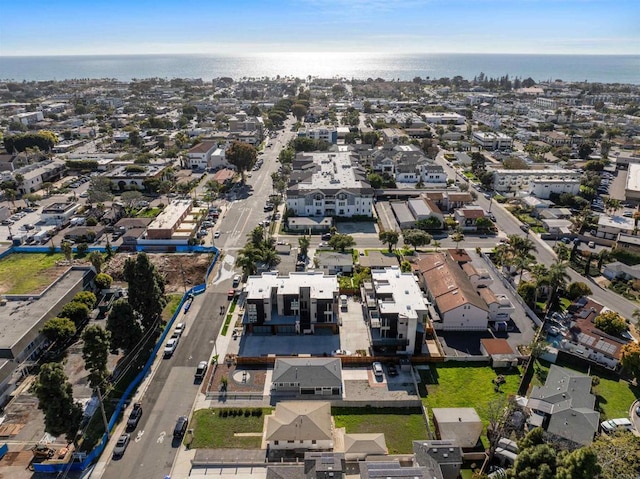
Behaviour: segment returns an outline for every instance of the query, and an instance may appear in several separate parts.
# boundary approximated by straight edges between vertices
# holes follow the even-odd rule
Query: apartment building
[[[338,329],[338,314],[339,292],[337,276],[327,275],[321,272],[293,272],[286,276],[280,276],[277,271],[263,273],[259,276],[249,276],[245,287],[246,297],[246,312],[244,321],[250,334],[312,334],[319,329],[329,330],[335,333]]]
[[[495,191],[503,193],[516,193],[520,191],[529,191],[533,182],[539,183],[544,181],[553,180],[564,180],[562,181],[574,180],[579,181],[580,177],[580,173],[574,170],[562,169],[521,170],[517,169],[512,170],[504,169],[493,169],[493,186]]]
[[[473,134],[473,139],[481,148],[488,150],[499,150],[512,148],[513,144],[512,138],[505,134],[492,132],[474,131]]]
[[[172,239],[182,223],[191,211],[193,204],[191,200],[179,200],[173,201],[151,222],[147,228],[147,239],[156,240],[168,240]]]
[[[302,137],[311,138],[317,140],[323,140],[328,142],[332,144],[336,144],[338,139],[338,132],[336,128],[316,127],[305,127],[299,129],[297,133],[298,137]]]
[[[398,265],[382,269],[375,269],[371,271],[372,283],[364,286],[363,294],[367,299],[368,312],[371,334],[373,351],[387,351],[391,350],[401,355],[411,355],[421,353],[424,338],[425,324],[427,320],[429,303],[425,298],[412,273],[402,273]]]
[[[366,180],[366,172],[354,164],[349,152],[337,152],[335,153],[310,153],[298,158],[291,177],[292,181],[287,191],[287,207],[293,210],[296,216],[312,216],[316,217],[333,216],[349,217],[356,216],[371,216],[374,194],[374,190]]]
[[[541,199],[549,199],[552,194],[558,194],[568,193],[572,195],[577,195],[580,190],[580,182],[579,178],[547,178],[545,179],[535,179],[529,183],[529,193],[534,196]]]

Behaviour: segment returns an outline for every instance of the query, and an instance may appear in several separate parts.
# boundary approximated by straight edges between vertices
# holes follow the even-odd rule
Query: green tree
[[[625,320],[617,312],[609,310],[610,311],[601,312],[595,319],[595,326],[602,331],[613,336],[619,336],[622,332],[626,331],[627,327]]]
[[[594,451],[588,447],[582,447],[563,456],[558,463],[556,479],[573,479],[596,478],[601,473],[602,469],[598,463],[598,457]]]
[[[515,479],[555,479],[556,469],[556,450],[548,444],[539,444],[520,451],[516,459],[512,470],[513,472],[512,477]]]
[[[403,231],[404,243],[414,247],[415,250],[417,247],[429,245],[433,237],[428,233],[419,229],[410,229]]]
[[[600,479],[637,479],[640,468],[640,438],[630,433],[621,433],[609,435],[599,435],[594,442],[590,445],[590,449],[594,451],[598,459],[598,465],[601,467],[600,476],[582,476],[585,477],[597,477]]]
[[[66,304],[62,309],[59,316],[68,318],[73,321],[77,328],[79,328],[89,319],[90,311],[86,304],[79,302],[73,301]]]
[[[97,274],[94,280],[95,285],[100,289],[109,289],[111,286],[113,279],[111,276],[105,273],[101,273]]]
[[[400,235],[397,231],[389,230],[385,231],[379,231],[379,239],[383,244],[387,244],[389,253],[391,253],[394,246],[398,243]]]
[[[384,182],[384,180],[380,174],[376,173],[372,173],[368,175],[367,176],[367,180],[370,184],[372,188],[376,189],[380,189],[382,186]]]
[[[335,250],[342,252],[353,247],[356,243],[354,239],[351,235],[337,233],[328,242],[331,247]]]
[[[621,352],[621,364],[625,370],[626,370],[636,378],[636,381],[640,381],[640,345],[634,342],[630,342],[622,347]]]
[[[138,191],[133,190],[131,191],[126,191],[121,194],[120,199],[124,205],[125,209],[125,214],[128,216],[132,216],[135,205],[139,202],[142,197],[142,193]]]
[[[300,103],[294,103],[291,108],[293,114],[296,118],[299,122],[300,121],[304,118],[307,113],[308,109],[304,104]]]
[[[300,254],[305,256],[307,255],[310,244],[310,239],[306,236],[304,236],[298,239],[299,247]]]
[[[230,148],[226,150],[226,158],[228,162],[235,166],[237,171],[241,173],[241,181],[244,185],[246,171],[250,170],[255,164],[257,160],[257,152],[254,146],[245,143],[235,141]]]
[[[91,311],[94,308],[97,301],[96,295],[90,291],[79,291],[74,297],[71,301],[78,302],[85,304]]]
[[[88,258],[90,262],[96,271],[97,274],[100,274],[101,272],[102,267],[104,263],[104,258],[102,254],[98,251],[94,251],[89,254]]]
[[[570,278],[566,270],[566,263],[555,261],[549,268],[547,276],[547,279],[550,291],[546,306],[546,311],[549,312],[557,300],[558,292],[564,289],[567,282]]]
[[[566,290],[566,294],[567,298],[573,301],[581,297],[591,295],[593,291],[583,282],[572,282],[567,286]]]
[[[76,250],[76,254],[78,258],[83,257],[87,254],[89,247],[87,243],[86,242],[82,242],[77,245]]]
[[[128,258],[125,262],[123,273],[124,277],[128,284],[128,300],[133,309],[140,317],[145,330],[149,329],[159,317],[166,303],[164,295],[165,283],[163,278],[145,253],[139,253],[134,257]]]
[[[62,241],[61,246],[61,250],[65,257],[66,261],[71,261],[73,252],[72,250],[72,246],[70,242],[65,240],[66,241]]]
[[[111,334],[110,342],[112,351],[122,350],[125,355],[133,350],[142,337],[142,331],[141,326],[131,305],[125,299],[121,299],[114,302],[107,318],[106,328]]]
[[[535,308],[536,294],[537,289],[535,284],[531,282],[525,281],[520,281],[518,285],[517,291],[519,295],[526,304],[531,308]]]
[[[91,388],[99,387],[105,382],[109,375],[107,367],[107,363],[110,347],[110,332],[106,330],[99,325],[94,324],[87,327],[82,336],[83,341],[82,356],[85,363],[85,368],[89,373],[89,384]]]
[[[47,320],[41,330],[42,334],[52,343],[57,342],[64,344],[72,338],[76,333],[76,328],[74,323],[70,319],[61,317],[57,317]]]
[[[252,275],[256,274],[257,271],[256,258],[259,252],[254,248],[248,248],[246,247],[240,250],[236,258],[235,265],[242,269],[245,278]]]
[[[65,435],[69,442],[74,439],[82,417],[82,407],[73,400],[72,386],[64,372],[62,364],[58,363],[45,363],[41,368],[34,387],[35,394],[39,401],[38,408],[44,412],[45,431],[54,436]]]

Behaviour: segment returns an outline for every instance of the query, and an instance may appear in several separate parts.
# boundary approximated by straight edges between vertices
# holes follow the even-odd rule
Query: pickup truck
[[[142,415],[143,411],[142,407],[140,403],[135,403],[127,421],[127,429],[132,430],[136,428],[140,419]]]

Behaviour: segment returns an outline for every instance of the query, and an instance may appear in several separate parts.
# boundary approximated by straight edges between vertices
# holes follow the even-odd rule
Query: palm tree
[[[554,251],[556,252],[557,258],[561,261],[567,261],[570,259],[571,251],[564,243],[557,243],[554,247]]]
[[[519,277],[518,282],[522,281],[522,277],[524,270],[530,270],[532,263],[532,258],[529,256],[525,256],[521,255],[513,258],[514,265],[519,273]]]
[[[307,252],[310,245],[310,240],[307,236],[303,236],[298,239],[300,254],[304,256],[306,256]]]
[[[546,313],[548,313],[556,299],[558,291],[565,288],[568,281],[569,281],[570,277],[567,272],[567,264],[564,262],[556,261],[549,267],[548,278],[550,292],[546,306]]]
[[[435,249],[437,253],[441,245],[441,242],[437,240],[435,240],[434,242],[433,240],[433,245],[435,248]]]
[[[280,256],[278,254],[274,249],[271,248],[267,249],[262,249],[260,252],[260,259],[268,268],[270,270],[275,266],[279,264],[281,260]]]
[[[250,248],[245,248],[241,250],[236,258],[235,264],[243,270],[243,275],[246,277],[256,274],[257,270],[257,260],[258,250]]]
[[[459,243],[463,241],[464,240],[464,236],[461,229],[457,228],[455,232],[451,235],[451,239],[456,243],[456,249],[460,250],[459,249]]]
[[[514,257],[521,256],[531,256],[531,253],[537,252],[537,249],[533,240],[528,237],[524,237],[516,234],[507,235],[509,248]]]

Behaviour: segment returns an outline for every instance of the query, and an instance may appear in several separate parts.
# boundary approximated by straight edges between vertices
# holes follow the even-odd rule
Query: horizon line
[[[529,52],[460,52],[454,51],[432,52],[406,52],[388,51],[384,52],[362,51],[317,51],[310,50],[306,51],[281,51],[244,53],[238,52],[231,53],[225,52],[166,52],[144,53],[67,53],[45,54],[0,54],[0,58],[31,58],[54,57],[80,57],[119,56],[124,57],[147,56],[161,56],[165,55],[178,56],[186,55],[207,56],[211,55],[220,56],[245,56],[276,55],[281,54],[285,55],[298,54],[345,54],[350,55],[355,54],[378,55],[524,55],[555,56],[640,56],[640,53],[595,53],[539,52],[535,53]]]

